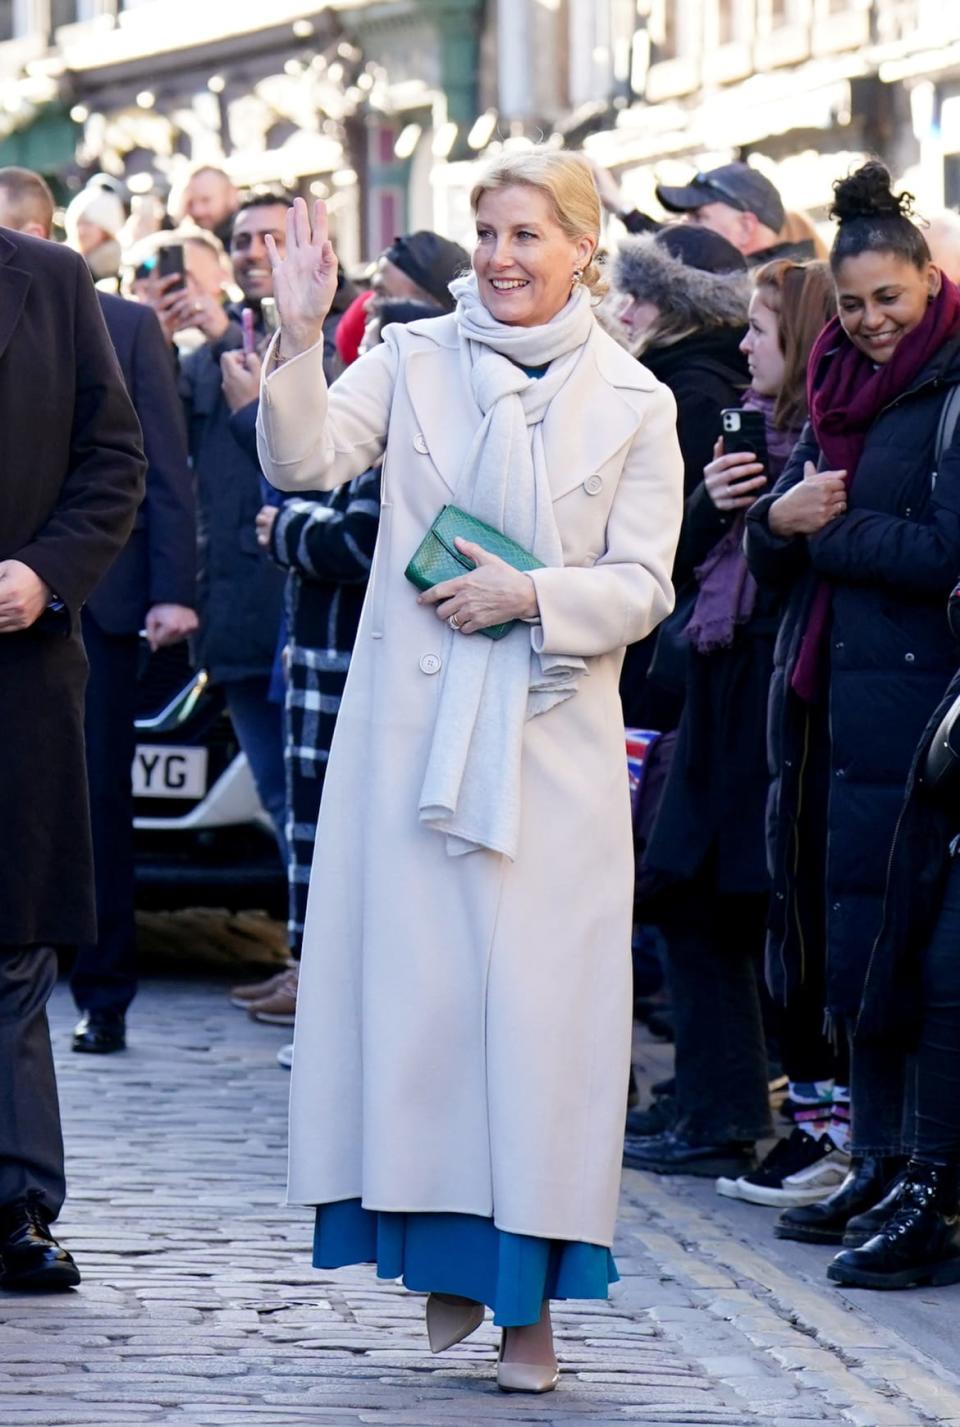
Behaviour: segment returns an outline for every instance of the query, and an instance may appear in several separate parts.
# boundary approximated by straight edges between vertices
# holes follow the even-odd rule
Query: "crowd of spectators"
[[[949,212],[922,224],[876,162],[835,185],[833,248],[757,169],[738,161],[657,191],[665,223],[628,207],[611,175],[594,171],[601,200],[628,231],[611,258],[600,317],[609,332],[675,394],[686,509],[674,571],[676,609],[653,636],[628,650],[621,687],[626,725],[653,734],[660,774],[642,787],[644,839],[638,844],[637,975],[656,991],[659,1025],[676,1039],[676,1074],[652,1104],[628,1112],[626,1163],[651,1171],[715,1176],[719,1193],[783,1210],[776,1233],[842,1248],[829,1273],[841,1282],[883,1286],[959,1279],[960,1033],[956,1013],[957,825],[926,767],[929,747],[952,717],[957,651],[945,604],[960,572],[960,460],[954,438],[960,365],[960,218]],[[92,674],[86,714],[101,939],[79,951],[72,984],[81,1013],[76,1050],[121,1051],[136,980],[129,768],[133,737],[132,687],[141,626],[154,648],[183,638],[221,690],[273,829],[289,888],[289,964],[266,982],[233,989],[234,1004],[265,1024],[293,1025],[306,898],[323,778],[374,552],[381,509],[377,466],[332,494],[282,496],[263,480],[255,441],[262,361],[275,326],[271,253],[283,254],[292,200],[283,192],[240,194],[223,171],[199,168],[164,210],[153,198],[131,202],[111,179],[92,180],[62,215],[67,238],[99,282],[103,312],[144,430],[148,492],[127,550],[83,614]],[[364,272],[343,276],[322,336],[328,382],[382,341],[385,329],[452,311],[451,282],[470,265],[467,251],[439,233],[401,234]],[[38,175],[0,170],[0,224],[49,241],[54,200]],[[756,1148],[772,1135],[771,1088],[791,1131],[758,1161]]]

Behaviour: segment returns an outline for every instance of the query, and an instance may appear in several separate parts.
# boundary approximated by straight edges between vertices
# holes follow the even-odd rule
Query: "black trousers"
[[[912,1153],[925,1162],[960,1165],[960,859],[953,857],[938,919],[925,954],[923,966],[923,1012],[919,1042],[912,1054],[873,1042],[862,1046],[854,1040],[854,1063],[863,1088],[854,1110],[855,1147],[859,1149],[861,1141],[888,1153]]]
[[[676,892],[660,923],[667,945],[667,975],[674,1006],[678,1133],[698,1144],[752,1142],[773,1134],[768,1095],[768,1066],[761,1007],[761,971],[767,907],[767,895],[726,895],[716,891],[707,873]]]
[[[71,976],[71,988],[79,1009],[125,1012],[138,988],[134,898],[133,804],[131,770],[135,747],[136,686],[139,646],[138,635],[114,635],[104,632],[87,611],[83,614],[83,637],[90,666],[86,697],[85,730],[94,854],[98,943],[79,947]]]
[[[47,1003],[56,983],[58,971],[57,954],[51,946],[4,946],[0,946],[0,1169],[0,1205],[4,1205],[34,1189],[40,1192],[49,1218],[57,1218],[65,1197],[64,1156],[57,1089],[46,1010]]]
[[[915,1151],[919,1159],[941,1163],[960,1164],[960,860],[953,858],[939,918],[925,957],[924,968],[924,1011],[922,1031],[915,1061]]]

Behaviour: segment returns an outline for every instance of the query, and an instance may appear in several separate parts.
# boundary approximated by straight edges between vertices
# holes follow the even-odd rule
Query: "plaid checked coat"
[[[380,471],[375,467],[332,493],[291,498],[282,505],[273,524],[269,549],[274,561],[289,572],[286,594],[289,633],[285,707],[285,756],[287,787],[287,824],[290,946],[296,955],[300,950],[316,828],[328,756],[359,623],[377,535],[380,506]]]

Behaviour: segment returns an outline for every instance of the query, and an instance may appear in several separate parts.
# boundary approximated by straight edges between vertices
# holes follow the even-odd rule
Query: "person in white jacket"
[[[591,296],[598,286],[599,197],[582,158],[538,149],[497,159],[472,193],[478,229],[471,274],[454,281],[455,313],[394,328],[328,390],[322,374],[322,324],[337,282],[323,204],[290,213],[285,257],[271,253],[281,328],[265,360],[259,432],[263,471],[282,490],[335,488],[384,458],[381,523],[369,588],[328,767],[309,896],[293,1061],[289,1199],[317,1207],[314,1264],[325,1269],[362,1261],[430,1296],[426,1320],[435,1352],[474,1332],[488,1304],[505,1330],[497,1379],[505,1390],[546,1391],[558,1382],[548,1300],[608,1294],[631,1039],[632,848],[618,677],[625,644],[646,636],[673,606],[670,572],[681,519],[682,475],[672,396],[595,324]],[[473,542],[455,542],[464,573],[420,594],[403,572],[443,506],[454,505],[510,536],[541,562],[527,575]],[[480,632],[502,622],[512,626],[498,641]]]

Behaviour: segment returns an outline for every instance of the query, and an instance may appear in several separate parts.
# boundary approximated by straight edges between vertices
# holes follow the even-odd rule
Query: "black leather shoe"
[[[695,1145],[674,1132],[666,1132],[658,1136],[644,1139],[626,1137],[623,1162],[629,1167],[662,1174],[685,1174],[712,1178],[721,1175],[737,1177],[756,1167],[756,1159],[752,1145],[739,1143],[707,1145]]]
[[[26,1196],[0,1208],[0,1260],[2,1264],[1,1289],[23,1291],[62,1291],[80,1284],[80,1274],[70,1254],[58,1244],[49,1231],[49,1222],[38,1191],[30,1191]]]
[[[124,1012],[98,1011],[85,1011],[82,1016],[73,1033],[72,1049],[76,1052],[99,1054],[109,1054],[126,1049],[125,1024]]]
[[[784,1210],[774,1228],[775,1236],[785,1239],[816,1243],[841,1244],[849,1220],[875,1206],[886,1194],[904,1166],[901,1158],[853,1157],[849,1174],[835,1191],[822,1201]]]
[[[918,1163],[914,1160],[907,1168],[899,1194],[898,1206],[881,1230],[861,1247],[846,1249],[836,1256],[827,1271],[828,1278],[840,1285],[881,1289],[902,1289],[924,1285],[939,1286],[960,1282],[960,1216],[958,1212],[956,1168]]]
[[[658,1136],[671,1129],[676,1121],[676,1103],[671,1097],[663,1096],[656,1099],[645,1109],[629,1110],[626,1117],[626,1135],[632,1139],[640,1139]]]
[[[881,1230],[899,1206],[906,1173],[905,1166],[894,1181],[888,1193],[874,1206],[863,1213],[854,1216],[848,1221],[842,1240],[844,1247],[858,1247],[864,1244]]]

